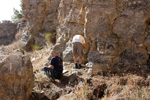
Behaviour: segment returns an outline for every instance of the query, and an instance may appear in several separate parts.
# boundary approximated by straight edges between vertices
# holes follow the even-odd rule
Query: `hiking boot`
[[[74,68],[78,68],[78,64],[76,64],[75,63]]]
[[[83,67],[80,63],[78,67],[79,69]]]

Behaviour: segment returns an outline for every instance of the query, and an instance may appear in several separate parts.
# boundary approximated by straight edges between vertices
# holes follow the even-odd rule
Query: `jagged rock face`
[[[139,66],[141,67],[145,65],[149,56],[149,50],[150,42],[149,44],[150,20],[150,0],[50,0],[52,1],[46,0],[42,1],[38,0],[23,0],[23,8],[25,15],[31,24],[32,23],[34,28],[38,29],[38,27],[47,30],[48,28],[53,29],[49,26],[55,26],[53,28],[57,28],[57,42],[53,49],[57,51],[60,56],[62,56],[64,61],[73,61],[72,54],[72,44],[71,46],[72,37],[76,34],[80,34],[84,36],[86,40],[86,47],[84,57],[86,61],[93,63],[93,67],[96,71],[103,70],[110,70],[110,69],[122,71],[127,71],[132,68],[136,70]],[[48,21],[52,19],[51,24],[45,24],[50,22]],[[53,13],[48,13],[49,10]]]
[[[17,24],[7,21],[0,23],[0,45],[7,45],[11,43],[13,43],[11,42],[15,39],[15,35],[17,31]]]
[[[79,34],[83,35],[86,39],[87,46],[85,51],[85,55],[84,57],[88,59],[88,61],[93,63],[93,70],[97,71],[102,70],[109,70],[111,69],[121,71],[127,71],[133,69],[137,69],[139,66],[142,67],[146,64],[148,57],[148,49],[146,49],[149,45],[148,39],[149,34],[149,30],[150,12],[150,1],[144,0],[100,0],[79,0],[81,1],[73,0],[61,0],[59,8],[58,15],[59,25],[57,30],[59,38],[57,42],[60,43],[67,44],[72,38],[75,34]],[[60,44],[54,47],[55,50],[64,47],[63,50],[58,52],[68,52],[70,46],[65,45],[65,46]],[[62,56],[65,61],[70,56]]]
[[[21,55],[22,54],[13,54],[15,55],[11,55],[3,56],[3,59],[1,59],[0,66],[0,96],[0,100],[28,100],[28,99],[32,92],[32,89],[34,85],[33,72],[33,68],[30,60],[29,57]]]
[[[60,0],[22,0],[22,6],[24,17],[27,21],[28,22],[27,27],[24,31],[23,29],[23,35],[22,40],[24,43],[23,42],[23,47],[26,51],[30,51],[32,49],[32,45],[36,45],[41,46],[45,45],[44,34],[45,33],[50,33],[54,34],[56,33],[56,29],[58,25],[58,21],[57,19],[58,13],[57,13]]]
[[[23,0],[22,4],[23,12],[25,18],[29,23],[29,24],[33,29],[35,33],[33,34],[37,34],[37,33],[42,31],[47,32],[54,32],[56,31],[56,27],[58,23],[57,18],[57,11],[59,4],[60,0]]]

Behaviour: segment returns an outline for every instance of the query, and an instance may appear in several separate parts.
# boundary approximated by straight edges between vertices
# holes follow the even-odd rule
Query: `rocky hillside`
[[[150,100],[150,62],[149,58],[150,50],[150,0],[22,0],[22,5],[24,17],[22,21],[18,23],[19,31],[18,38],[21,40],[7,46],[0,46],[0,100],[73,100]],[[60,80],[52,80],[45,75],[43,69],[43,63],[47,60],[50,49],[54,49],[63,59],[63,64],[65,72]],[[80,69],[74,69],[73,66],[74,65],[72,55],[72,43],[71,45],[72,37],[77,34],[80,34],[84,36],[86,40],[86,47],[84,51],[84,56],[83,67]],[[14,36],[14,31],[7,28],[11,23],[5,25],[0,25],[0,42],[5,37],[11,40],[10,37]],[[56,39],[52,48],[48,45],[46,43],[45,34],[49,33]],[[42,48],[45,44],[46,46],[41,50],[32,50],[34,45],[35,46]],[[34,51],[32,52],[24,52],[24,50],[29,51]],[[12,27],[17,28],[13,23]],[[10,34],[3,34],[8,33]]]
[[[94,69],[96,69],[94,73],[97,73],[97,69],[105,71],[108,70],[115,70],[127,72],[134,69],[143,68],[147,62],[149,57],[150,40],[149,42],[150,28],[150,0],[23,0],[23,8],[24,18],[29,22],[27,27],[22,38],[24,40],[25,48],[31,49],[31,45],[35,44],[37,45],[41,45],[41,41],[45,39],[42,37],[46,31],[47,32],[54,34],[56,33],[56,37],[57,41],[53,48],[58,52],[60,56],[62,56],[63,60],[71,62],[73,61],[72,54],[71,42],[72,38],[75,34],[80,34],[84,36],[87,44],[84,55],[84,63],[88,62],[93,65]],[[24,37],[28,37],[25,40]]]
[[[109,72],[106,73],[104,72],[98,75],[93,75],[91,74],[92,70],[92,65],[88,64],[82,68],[80,69],[74,69],[73,67],[74,63],[68,62],[63,62],[64,68],[67,72],[63,74],[62,79],[53,81],[44,74],[43,67],[43,63],[47,60],[50,48],[51,47],[47,47],[41,50],[36,51],[27,53],[25,55],[21,54],[22,53],[17,50],[17,41],[16,44],[12,44],[8,46],[0,46],[0,91],[2,91],[0,94],[0,100],[56,100],[149,100],[150,96],[150,73],[149,75],[150,70],[143,70],[139,73],[136,72],[132,73],[118,73],[116,74]]]

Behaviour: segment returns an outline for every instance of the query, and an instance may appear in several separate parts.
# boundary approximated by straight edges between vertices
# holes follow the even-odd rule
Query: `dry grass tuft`
[[[15,39],[18,40],[20,40],[23,33],[21,31],[19,32],[15,35]]]
[[[33,51],[38,50],[41,48],[37,45],[33,45],[32,48]]]
[[[89,87],[87,83],[86,82],[82,82],[82,80],[78,85],[73,88],[76,90],[76,94],[75,92],[77,98],[81,98],[78,100],[87,100],[87,97],[89,89],[88,87]]]
[[[147,87],[143,87],[138,89],[137,89],[132,92],[130,92],[129,96],[128,94],[128,99],[131,100],[150,100],[150,89]]]

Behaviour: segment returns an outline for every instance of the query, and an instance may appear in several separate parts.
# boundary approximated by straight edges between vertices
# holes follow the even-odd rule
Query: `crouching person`
[[[63,63],[62,59],[58,56],[57,55],[55,51],[54,50],[50,52],[51,60],[50,65],[46,66],[46,63],[44,69],[44,70],[47,76],[49,76],[53,79],[60,79],[62,75],[63,69]]]

